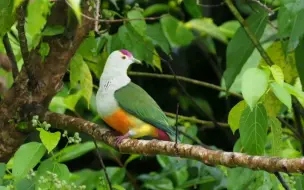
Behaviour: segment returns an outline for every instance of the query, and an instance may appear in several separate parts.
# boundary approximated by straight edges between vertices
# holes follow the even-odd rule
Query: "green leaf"
[[[193,179],[187,181],[182,184],[183,185],[178,186],[178,188],[183,189],[194,187],[201,184],[205,184],[208,183],[213,182],[215,181],[214,177],[208,176],[203,176],[201,177],[200,177]]]
[[[271,90],[267,92],[263,101],[263,104],[266,110],[268,116],[271,117],[276,117],[279,113],[281,109],[282,105],[281,101],[277,98],[273,92]]]
[[[162,69],[160,57],[155,49],[154,48],[153,55],[153,66],[160,70],[162,73]]]
[[[245,72],[243,76],[242,87],[242,93],[245,100],[251,109],[253,109],[261,97],[266,91],[268,86],[268,77],[266,73],[263,70],[255,68],[251,68],[246,71]]]
[[[173,190],[174,188],[173,184],[171,180],[167,178],[162,178],[158,180],[157,181],[157,182],[153,180],[149,180],[145,181],[143,187],[144,185],[144,188],[152,190]]]
[[[1,39],[2,37],[6,32],[10,30],[11,27],[14,23],[16,18],[14,13],[13,12],[14,5],[14,1],[10,0],[1,0],[0,3],[0,35]]]
[[[169,42],[168,41],[163,32],[160,24],[158,23],[154,23],[156,24],[148,24],[147,27],[147,36],[151,39],[152,43],[156,46],[158,46],[167,54],[169,54],[170,50]]]
[[[10,190],[5,186],[0,186],[0,190]]]
[[[45,175],[47,171],[49,171],[53,173],[57,174],[58,178],[58,179],[63,180],[69,181],[70,173],[68,167],[65,165],[60,163],[54,162],[50,160],[46,160],[41,163],[37,170],[37,174],[40,175],[38,176]]]
[[[43,43],[40,44],[40,47],[39,52],[41,56],[43,59],[49,54],[50,48],[48,43],[43,42]]]
[[[140,11],[136,10],[132,10],[127,13],[128,20],[129,19],[131,19],[130,22],[131,26],[141,35],[145,35],[147,30],[147,26],[145,21],[144,18],[144,17]],[[142,19],[140,20],[132,20],[133,19]]]
[[[26,31],[33,37],[36,35],[41,35],[41,31],[45,25],[47,21],[47,16],[49,15],[52,3],[48,0],[37,0],[35,1],[29,1],[27,8],[27,19],[25,27],[26,27]]]
[[[126,169],[125,168],[113,167],[107,167],[106,169],[110,179],[113,184],[121,184],[123,181],[125,177],[126,171]]]
[[[35,185],[36,185],[34,180],[32,179],[22,178],[24,179],[22,179],[16,183],[16,190],[35,190]]]
[[[288,107],[289,110],[291,110],[291,103],[292,105],[291,97],[290,93],[282,86],[279,84],[275,82],[274,82],[272,83],[271,84],[271,88],[274,93],[279,100]]]
[[[287,1],[280,7],[278,16],[279,36],[282,38],[290,37],[287,46],[287,51],[293,51],[297,46],[299,42],[299,40],[304,33],[304,28],[302,24],[304,19],[304,6],[302,2],[302,0],[295,0],[291,1]]]
[[[83,97],[87,100],[88,106],[89,106],[90,101],[93,91],[93,81],[91,73],[88,66],[83,60],[82,56],[78,54],[75,54],[72,59],[70,65],[70,76],[71,88],[75,88],[77,85],[79,81]]]
[[[267,114],[265,109],[263,105],[259,104],[251,111],[252,110],[248,107],[244,110],[241,116],[240,123],[240,130],[239,128],[240,134],[241,142],[246,152],[253,155],[261,155],[264,153],[264,149],[267,139],[267,133],[268,127]]]
[[[130,24],[129,23],[124,25],[119,28],[118,35],[120,39],[120,44],[122,41],[123,47],[122,45],[123,48],[128,50],[133,53],[134,57],[142,61],[143,60],[147,63],[151,65],[153,65],[153,53],[151,50],[155,49],[154,48],[152,43],[149,39],[138,34]],[[146,51],[149,50],[151,51]]]
[[[76,105],[81,97],[82,97],[82,91],[78,91],[77,93],[69,95],[68,96],[63,98],[61,97],[59,97],[58,102],[55,102],[59,105],[57,106],[62,106],[64,108],[68,109],[75,112],[75,109]],[[62,102],[62,105],[61,104]]]
[[[97,185],[104,182],[105,178],[100,179],[101,175],[103,178],[103,171],[95,171],[87,169],[83,169],[83,170],[78,171],[72,174],[71,178],[71,182],[73,182],[78,186],[85,185],[87,190],[95,190]]]
[[[133,154],[131,155],[130,155],[126,161],[125,160],[124,167],[127,167],[128,164],[134,160],[139,158],[142,156],[138,154]]]
[[[95,147],[94,143],[90,141],[91,142],[80,143],[82,144],[76,144],[70,145],[61,150],[53,155],[51,158],[52,159],[56,159],[58,163],[59,162],[66,162],[72,160],[81,156],[93,150]]]
[[[284,74],[281,68],[277,65],[272,65],[270,68],[272,75],[275,80],[278,84],[282,85],[284,81]]]
[[[300,90],[295,87],[290,85],[291,84],[285,83],[284,82],[284,87],[290,94],[295,96],[299,101],[302,105],[303,107],[304,103],[304,92]]]
[[[241,114],[242,114],[244,110],[247,106],[246,102],[243,100],[242,100],[231,109],[228,116],[228,123],[233,133],[233,135],[238,128],[239,130],[240,122]]]
[[[43,156],[45,154],[46,150],[43,144],[36,142],[32,142],[25,144],[21,145],[19,149],[16,152],[14,156],[14,160],[12,172],[13,175],[17,180],[22,178],[26,176],[29,171],[37,165]]]
[[[300,42],[298,46],[295,51],[295,57],[297,70],[302,86],[304,86],[304,37]]]
[[[167,13],[169,9],[169,6],[166,4],[159,3],[155,3],[145,9],[143,14],[145,17],[153,15],[159,13]]]
[[[235,20],[230,20],[232,21],[228,21],[219,26],[219,30],[228,37],[231,38],[232,38],[240,26],[240,23],[239,22]]]
[[[200,32],[201,35],[209,35],[214,38],[225,43],[227,43],[227,38],[221,31],[213,22],[212,19],[203,18],[201,19],[193,19],[186,23],[185,26],[190,29],[196,30],[196,31]]]
[[[226,84],[227,89],[229,89],[234,81],[236,77],[240,72],[243,66],[246,62],[249,57],[252,53],[254,49],[254,45],[249,38],[243,27],[239,27],[239,28],[229,43],[227,49],[226,53],[227,63],[226,71],[224,72],[224,76]],[[254,13],[245,21],[250,30],[257,40],[259,40],[263,33],[266,26],[268,16],[264,10],[263,12]]]
[[[230,168],[228,169],[227,182],[227,186],[228,190],[241,190],[246,189],[251,182],[255,180],[256,175],[255,175],[254,171],[251,170],[247,168],[242,168],[239,167],[235,168]]]
[[[68,0],[68,2],[70,6],[74,12],[77,18],[79,23],[80,23],[82,22],[81,17],[81,10],[80,6],[81,0]]]
[[[202,10],[199,6],[197,2],[198,1],[192,0],[184,0],[183,2],[186,10],[188,14],[190,14],[192,18],[198,18],[202,17]]]
[[[294,53],[291,53],[286,55],[283,50],[282,43],[279,41],[275,41],[273,44],[266,49],[267,54],[269,55],[271,59],[275,64],[276,65],[280,67],[283,72],[285,81],[288,83],[289,83],[293,82],[298,75],[297,76],[297,71],[295,63]],[[268,65],[263,58],[262,60],[261,58],[260,65],[269,67],[268,66]]]
[[[3,176],[4,178],[6,168],[6,164],[4,163],[0,163],[0,185],[4,184],[3,183]]]
[[[49,154],[55,147],[56,147],[59,142],[61,137],[61,133],[58,131],[54,133],[52,133],[41,128],[37,128],[37,129],[40,133],[39,135],[42,142],[47,149]]]
[[[282,133],[281,123],[278,119],[274,117],[270,117],[269,119],[269,123],[271,130],[272,134],[271,135],[271,141],[272,145],[271,152],[272,156],[279,156],[279,152],[281,151]]]
[[[166,17],[162,17],[160,21],[162,28],[163,31],[166,37],[170,43],[173,47],[185,46],[190,44],[194,38],[192,32],[187,29],[182,22],[171,16],[164,16]]]
[[[66,28],[60,25],[54,25],[52,26],[45,26],[47,27],[43,30],[41,35],[44,36],[53,36],[58,35],[63,33],[65,29]]]

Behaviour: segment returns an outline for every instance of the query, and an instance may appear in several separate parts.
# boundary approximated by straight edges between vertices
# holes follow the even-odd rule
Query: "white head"
[[[141,62],[133,57],[132,53],[126,50],[116,50],[110,54],[106,62],[103,72],[102,76],[112,77],[116,76],[125,75],[127,74],[127,70],[130,65],[134,63],[141,63]]]

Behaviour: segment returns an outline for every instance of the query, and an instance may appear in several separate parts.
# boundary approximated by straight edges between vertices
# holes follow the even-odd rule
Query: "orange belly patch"
[[[125,134],[129,131],[129,127],[132,127],[134,124],[131,120],[128,113],[121,109],[119,109],[116,111],[111,115],[103,118],[104,121],[111,127],[117,131],[123,134]]]

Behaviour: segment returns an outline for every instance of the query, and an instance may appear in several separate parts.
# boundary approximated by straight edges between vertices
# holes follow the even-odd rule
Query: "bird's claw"
[[[128,138],[128,134],[127,134],[120,136],[116,137],[115,145],[118,146],[121,142],[122,144],[122,141],[127,138]]]

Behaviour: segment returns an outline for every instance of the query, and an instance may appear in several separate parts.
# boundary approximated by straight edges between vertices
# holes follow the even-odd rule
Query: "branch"
[[[184,116],[179,114],[178,117],[179,119],[188,121],[210,127],[214,127],[214,123],[212,121],[208,121],[197,119],[193,117]],[[176,118],[176,114],[168,112],[165,112],[165,114],[169,117]],[[220,122],[217,122],[218,125],[222,127],[229,127],[229,124]]]
[[[24,64],[26,68],[28,73],[30,73],[29,69],[28,71],[29,57],[29,52],[27,42],[27,38],[26,38],[24,26],[25,26],[25,19],[24,6],[27,2],[25,0],[25,2],[21,4],[19,8],[17,10],[17,17],[18,23],[17,25],[18,35],[20,46],[21,52],[24,62]]]
[[[171,156],[175,156],[197,160],[209,165],[222,165],[228,167],[244,167],[256,170],[264,170],[270,172],[286,172],[290,173],[294,172],[298,172],[302,173],[304,170],[304,158],[288,159],[284,158],[261,156],[252,156],[241,153],[226,152],[217,150],[211,150],[198,146],[186,144],[179,144],[175,145],[175,142],[152,140],[146,140],[126,139],[117,147],[115,144],[115,139],[116,137],[112,131],[94,123],[62,114],[47,112],[42,118],[55,127],[59,129],[64,129],[78,131],[91,135],[97,140],[102,141],[124,153],[151,155],[155,155],[159,154]]]
[[[14,53],[12,49],[10,41],[7,32],[3,37],[3,42],[6,52],[6,53],[10,60],[13,74],[13,75],[14,80],[17,76],[19,72],[18,70],[17,63]]]
[[[202,86],[208,88],[210,88],[218,91],[222,91],[227,93],[233,96],[237,97],[241,99],[243,99],[243,97],[239,94],[232,92],[227,91],[225,88],[220,88],[222,87],[213,84],[189,78],[181,76],[176,76],[177,79],[182,81],[197,85]],[[175,80],[175,79],[174,75],[164,74],[160,74],[141,72],[137,72],[129,71],[128,74],[132,76],[150,77],[153,78],[161,78],[166,79]]]
[[[274,65],[273,61],[272,61],[267,53],[263,48],[260,43],[256,38],[255,36],[250,30],[245,21],[241,15],[238,11],[237,9],[233,4],[232,0],[225,0],[226,3],[230,10],[236,18],[240,23],[244,29],[250,39],[261,55],[265,61],[269,66]]]

